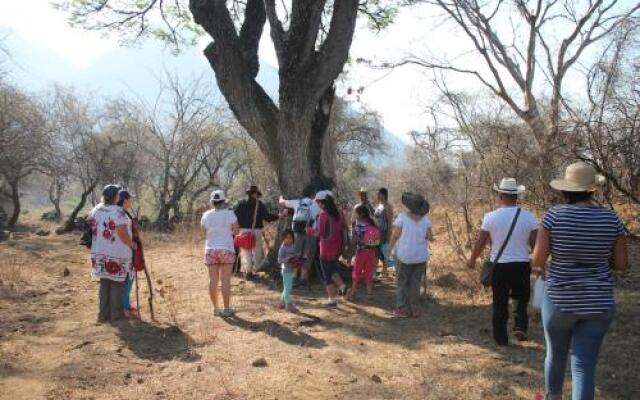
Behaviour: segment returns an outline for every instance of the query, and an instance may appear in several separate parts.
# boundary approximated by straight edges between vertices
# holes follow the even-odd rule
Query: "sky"
[[[348,72],[341,82],[342,95],[347,95],[346,88],[365,88],[361,94],[348,96],[355,104],[360,104],[378,112],[382,118],[386,129],[404,140],[408,140],[406,133],[412,130],[422,130],[430,122],[425,111],[426,107],[437,99],[437,92],[431,83],[432,75],[418,68],[404,67],[393,70],[373,70],[364,64],[352,62],[359,58],[376,61],[397,61],[409,54],[431,55],[450,57],[465,53],[468,49],[468,43],[461,34],[445,23],[441,15],[424,8],[403,9],[390,28],[378,33],[371,31],[363,20],[358,26],[351,51],[351,62],[346,68]],[[116,37],[106,37],[96,32],[89,32],[70,27],[67,23],[65,14],[51,8],[49,0],[0,1],[0,31],[15,34],[63,58],[78,69],[89,69],[100,59],[118,50],[119,45]],[[466,76],[453,75],[448,82],[453,88],[475,91],[483,89],[475,80]],[[268,33],[264,33],[260,48],[261,60],[277,67],[275,54]],[[467,57],[463,62],[474,63],[474,59]],[[203,39],[200,46],[204,47],[207,41]]]
[[[89,68],[102,57],[117,50],[119,45],[117,38],[104,36],[96,32],[89,32],[70,27],[67,23],[65,14],[50,7],[49,0],[0,1],[0,31],[12,32],[29,41],[53,52],[78,68]],[[359,98],[354,100],[378,112],[382,116],[386,130],[406,139],[406,131],[423,129],[426,122],[421,104],[421,84],[425,79],[421,73],[407,69],[390,73],[386,71],[371,71],[367,68],[355,64],[347,68],[352,70],[342,88],[365,86],[365,90]],[[375,54],[388,54],[392,59],[403,54],[404,48],[421,39],[420,35],[411,33],[420,31],[421,20],[401,15],[396,22],[400,24],[378,34],[373,33],[365,26],[359,26],[352,48],[352,60],[361,57],[371,60],[374,55],[371,50],[375,48]],[[275,54],[267,32],[265,32],[260,48],[261,59],[277,67]],[[29,65],[21,65],[29,71]],[[207,40],[203,40],[203,47]]]

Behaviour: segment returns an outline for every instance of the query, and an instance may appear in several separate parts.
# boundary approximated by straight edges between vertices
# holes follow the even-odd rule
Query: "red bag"
[[[249,250],[253,249],[256,245],[256,237],[253,231],[255,228],[259,203],[259,200],[256,199],[256,205],[254,211],[252,226],[251,231],[242,232],[235,236],[234,240],[234,244],[237,248]]]
[[[141,271],[145,269],[145,264],[143,252],[142,247],[142,243],[141,245],[140,241],[136,241],[137,245],[137,247],[133,255],[133,266],[136,271]]]
[[[243,232],[235,236],[234,241],[234,245],[239,248],[244,249],[250,250],[254,248],[256,244],[256,238],[253,232]]]

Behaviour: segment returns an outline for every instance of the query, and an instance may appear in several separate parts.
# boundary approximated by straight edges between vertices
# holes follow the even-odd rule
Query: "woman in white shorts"
[[[205,264],[208,268],[210,279],[209,291],[211,300],[214,306],[214,315],[224,317],[232,317],[235,312],[230,306],[231,278],[233,265],[235,261],[235,251],[233,237],[239,230],[237,218],[234,212],[227,207],[224,191],[216,190],[211,193],[210,200],[213,207],[204,213],[201,220],[201,225],[206,235],[205,250]],[[218,296],[218,288],[221,282],[224,309],[219,309]]]

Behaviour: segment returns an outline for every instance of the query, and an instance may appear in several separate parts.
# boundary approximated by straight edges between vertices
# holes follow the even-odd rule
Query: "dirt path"
[[[304,313],[295,317],[273,308],[278,295],[266,284],[234,281],[234,296],[239,318],[227,321],[213,317],[206,293],[206,274],[200,263],[200,244],[194,240],[177,243],[173,237],[154,235],[148,238],[148,257],[159,291],[156,305],[158,323],[149,323],[145,301],[143,305],[143,320],[115,326],[95,324],[96,286],[88,278],[87,256],[74,237],[32,237],[0,244],[0,399],[12,399],[274,399],[347,398],[360,399],[531,399],[542,386],[543,343],[539,318],[532,316],[531,341],[501,350],[489,341],[490,313],[487,298],[476,289],[463,271],[442,261],[452,258],[444,249],[436,250],[430,270],[430,290],[436,301],[425,302],[425,315],[419,320],[393,320],[387,312],[394,294],[391,281],[377,287],[375,298],[329,310],[321,309],[322,293],[318,285],[311,294],[298,293]],[[619,315],[606,341],[598,373],[599,399],[640,399],[640,385],[636,377],[640,356],[638,312],[640,308],[638,268],[618,283]],[[265,367],[253,367],[252,362],[262,357],[267,361]],[[638,260],[638,248],[635,244],[633,260]],[[147,298],[143,283],[142,299]]]

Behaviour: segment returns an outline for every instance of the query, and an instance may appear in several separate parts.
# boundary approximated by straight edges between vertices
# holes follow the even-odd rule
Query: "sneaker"
[[[342,285],[342,287],[338,289],[338,294],[341,296],[345,296],[347,293],[347,288],[345,284],[343,287]]]
[[[409,312],[409,316],[412,318],[419,318],[421,316],[421,312],[418,310],[412,310]]]
[[[399,318],[406,318],[410,316],[409,312],[405,309],[401,308],[395,308],[392,313],[394,317]]]
[[[298,307],[293,303],[291,303],[286,306],[286,310],[291,313],[298,313],[299,311]]]
[[[218,308],[214,308],[214,313],[213,311],[214,316],[218,317],[222,316],[222,310]]]
[[[234,316],[235,314],[235,310],[231,308],[226,308],[222,311],[221,316],[224,318],[229,318]]]
[[[283,310],[281,309],[285,309],[286,306],[284,302],[282,301],[280,301],[278,305],[278,309]]]

